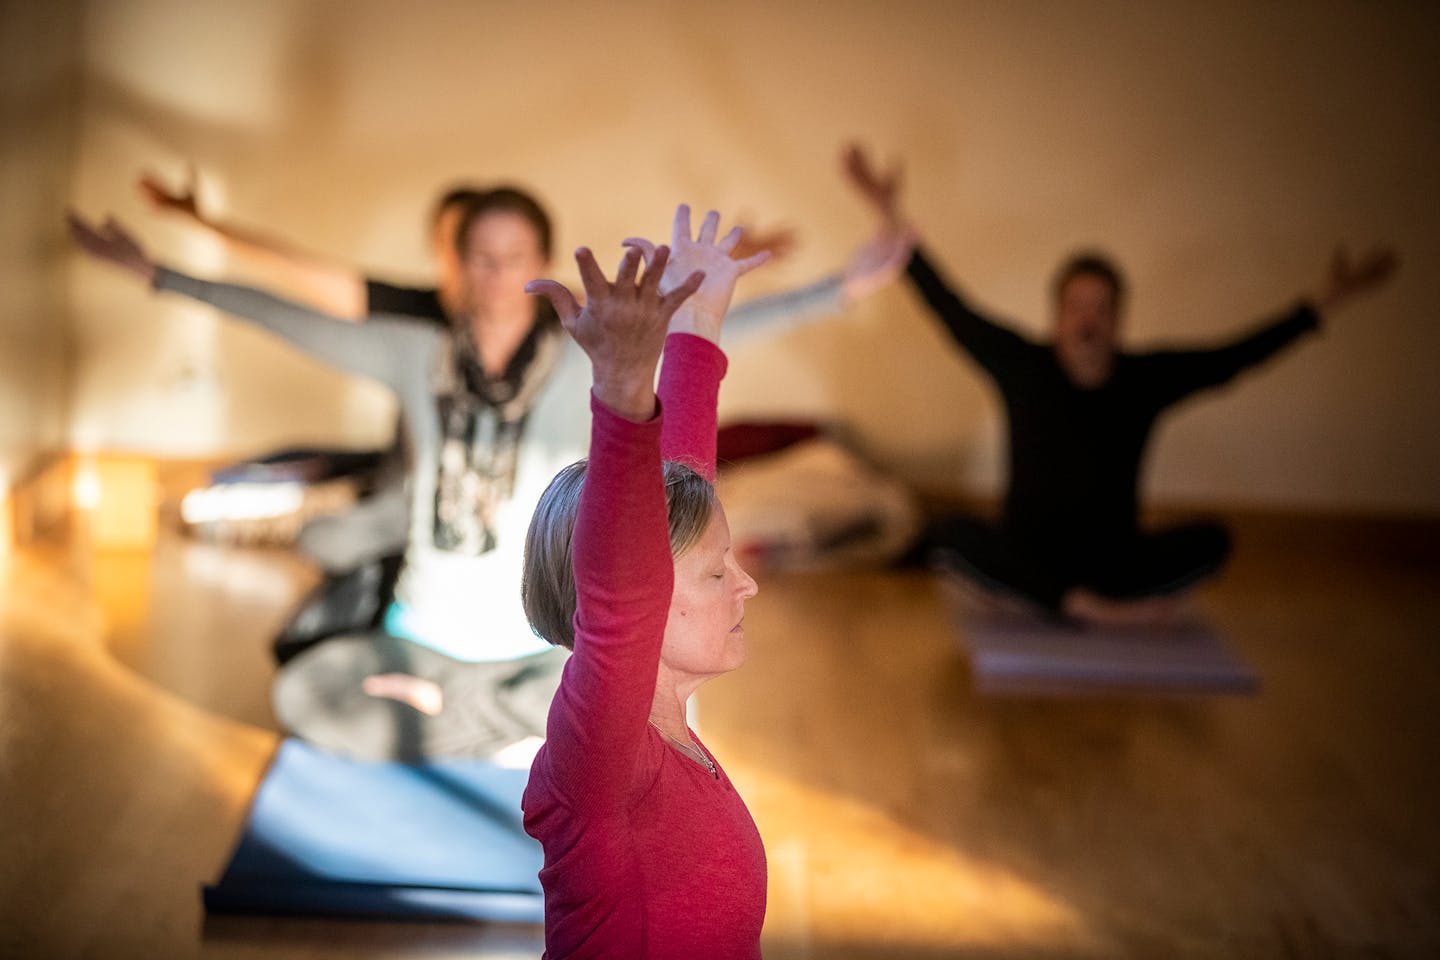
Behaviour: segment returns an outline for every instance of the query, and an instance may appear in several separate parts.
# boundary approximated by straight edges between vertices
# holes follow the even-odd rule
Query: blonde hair
[[[541,496],[527,532],[521,588],[522,604],[533,631],[549,642],[573,650],[575,612],[577,603],[572,558],[572,538],[588,462],[583,460],[561,469]],[[663,464],[671,555],[676,558],[700,539],[708,525],[717,502],[713,485],[688,465],[668,461]]]

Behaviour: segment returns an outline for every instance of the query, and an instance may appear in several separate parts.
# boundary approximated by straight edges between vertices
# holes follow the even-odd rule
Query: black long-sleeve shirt
[[[441,327],[446,327],[450,324],[436,288],[402,287],[366,276],[367,315],[399,315],[429,322]]]
[[[1234,341],[1217,348],[1118,354],[1111,378],[1094,390],[1077,386],[1065,372],[1051,344],[1036,343],[974,311],[948,284],[918,248],[908,266],[909,279],[953,337],[989,375],[1000,391],[1008,420],[1009,474],[1004,506],[1004,525],[1019,537],[1044,541],[1060,538],[1129,536],[1137,529],[1139,475],[1153,425],[1162,411],[1195,392],[1226,383],[1242,371],[1264,361],[1304,334],[1318,328],[1318,315],[1310,304],[1303,304]]]

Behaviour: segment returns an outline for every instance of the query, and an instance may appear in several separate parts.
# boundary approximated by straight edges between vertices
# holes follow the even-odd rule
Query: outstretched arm
[[[365,277],[355,268],[300,249],[284,239],[217,218],[202,209],[197,194],[197,175],[192,165],[188,182],[179,190],[172,190],[154,174],[144,173],[136,185],[153,208],[182,217],[222,240],[230,252],[250,262],[276,278],[286,290],[303,302],[329,315],[350,320],[363,319],[369,307]]]
[[[72,238],[88,255],[132,273],[154,289],[175,292],[250,321],[278,335],[316,359],[353,374],[374,379],[397,389],[405,375],[414,375],[413,365],[420,350],[437,335],[423,328],[396,320],[357,325],[251,287],[200,280],[154,263],[139,244],[113,217],[97,228],[71,212],[67,219]]]
[[[726,315],[722,342],[727,348],[761,334],[775,334],[810,322],[837,314],[848,304],[861,299],[889,285],[905,271],[915,239],[910,231],[882,228],[878,233],[855,251],[844,269],[809,285],[754,299],[734,306]]]
[[[1319,329],[1320,321],[1356,298],[1381,287],[1393,276],[1399,261],[1393,250],[1377,246],[1357,261],[1352,261],[1343,247],[1336,250],[1318,293],[1314,297],[1232,341],[1212,349],[1159,352],[1151,355],[1149,361],[1155,388],[1163,394],[1166,402],[1174,402],[1195,391],[1222,385],[1249,368],[1262,364],[1306,334]]]
[[[910,253],[905,269],[911,282],[952,338],[984,368],[994,374],[1000,373],[1017,351],[1023,350],[1027,344],[1021,336],[975,311],[955,290],[932,264],[921,246],[918,232],[901,214],[901,165],[897,162],[884,170],[880,169],[858,143],[846,146],[842,159],[842,165],[847,179],[857,195],[876,215],[880,222],[880,238],[887,238],[893,249]]]

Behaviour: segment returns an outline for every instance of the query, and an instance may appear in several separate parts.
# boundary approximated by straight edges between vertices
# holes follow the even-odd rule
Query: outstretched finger
[[[697,270],[690,274],[685,281],[660,299],[659,306],[662,312],[667,316],[672,314],[687,299],[698,290],[705,278],[705,272]]]
[[[705,245],[713,245],[717,236],[720,219],[718,211],[712,210],[707,212],[702,222],[697,240],[698,243]]]
[[[650,241],[643,238],[634,237],[623,240],[622,245],[626,247],[631,247],[639,250],[644,261],[647,265],[652,262],[656,252],[656,246]]]
[[[724,254],[729,255],[739,243],[743,234],[743,229],[738,225],[734,227],[721,238],[716,245],[717,249]]]
[[[531,280],[524,288],[527,293],[545,297],[551,304],[564,326],[569,329],[580,310],[578,303],[567,287],[556,281],[547,279]]]
[[[648,266],[640,281],[639,290],[642,299],[656,296],[668,262],[670,249],[663,245],[654,249],[653,260]]]
[[[683,203],[677,206],[672,228],[672,238],[671,245],[672,249],[683,243],[691,242],[690,206]]]
[[[634,247],[627,247],[616,271],[615,286],[628,288],[634,285],[639,266],[642,260],[642,253]]]
[[[861,146],[857,143],[850,143],[843,153],[843,167],[845,172],[854,185],[868,191],[873,184],[874,178],[871,174],[868,162]]]
[[[743,260],[736,261],[737,276],[742,275],[751,271],[765,263],[771,258],[771,251],[767,250],[763,250]]]
[[[582,247],[577,249],[575,256],[588,302],[593,303],[605,298],[610,292],[610,285],[606,280],[591,250],[587,247]]]

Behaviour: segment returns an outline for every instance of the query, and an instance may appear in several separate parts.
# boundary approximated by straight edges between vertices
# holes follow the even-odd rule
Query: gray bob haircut
[[[588,462],[583,460],[562,469],[542,494],[528,529],[525,546],[521,590],[523,608],[534,632],[552,644],[574,649],[574,619],[577,603],[571,550],[574,527]],[[669,539],[672,557],[678,557],[701,538],[718,503],[713,485],[688,465],[666,461],[663,468],[668,514]]]

